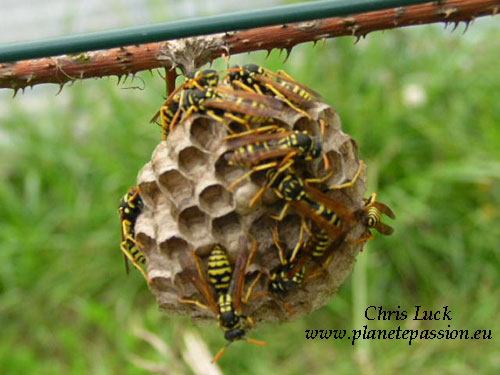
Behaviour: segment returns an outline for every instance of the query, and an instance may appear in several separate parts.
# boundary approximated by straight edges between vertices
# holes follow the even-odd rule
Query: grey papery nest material
[[[365,244],[346,241],[338,248],[327,270],[312,278],[307,277],[302,287],[292,292],[284,299],[267,291],[269,270],[279,265],[279,258],[271,236],[271,227],[278,225],[281,240],[291,249],[297,244],[301,223],[300,215],[291,208],[283,221],[277,221],[269,217],[278,213],[285,203],[269,189],[258,204],[250,209],[249,202],[265,181],[265,172],[259,172],[230,192],[227,187],[249,169],[229,165],[225,156],[230,150],[224,138],[228,135],[226,127],[207,116],[195,114],[177,126],[167,139],[158,145],[150,161],[140,171],[138,181],[145,207],[135,226],[136,238],[147,259],[147,271],[152,292],[156,295],[160,308],[168,313],[188,315],[195,319],[214,319],[213,312],[177,301],[179,296],[191,296],[205,303],[192,283],[181,276],[181,257],[194,250],[200,255],[206,271],[206,257],[215,243],[226,247],[233,266],[239,252],[240,236],[252,235],[259,243],[258,252],[247,272],[246,288],[258,270],[264,273],[253,291],[259,296],[242,305],[243,314],[253,317],[257,321],[287,321],[307,314],[326,304],[351,272],[356,256]],[[313,120],[290,110],[283,111],[283,126],[295,130],[305,130],[319,139],[335,173],[326,183],[330,186],[352,180],[360,166],[356,142],[342,131],[339,117],[332,108],[319,101],[307,109]],[[364,206],[365,170],[352,188],[328,191],[328,195],[345,204],[354,211]],[[321,157],[313,161],[297,161],[294,166],[299,175],[308,177],[322,177],[327,174]],[[349,232],[348,238],[359,238],[366,234],[366,226],[357,222]],[[327,123],[325,134],[321,135],[320,118]]]

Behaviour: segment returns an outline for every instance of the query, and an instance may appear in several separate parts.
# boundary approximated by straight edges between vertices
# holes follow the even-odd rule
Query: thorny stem
[[[10,88],[16,91],[42,83],[57,83],[62,88],[65,83],[81,79],[110,76],[126,77],[140,71],[162,67],[170,69],[178,65],[187,70],[200,66],[220,56],[260,50],[285,49],[289,54],[293,46],[301,43],[343,36],[354,36],[357,40],[374,31],[441,22],[458,24],[463,21],[467,25],[477,17],[497,14],[500,9],[500,0],[445,0],[404,7],[363,13],[346,17],[337,17],[305,22],[258,28],[244,31],[193,38],[189,38],[189,45],[194,46],[198,43],[206,46],[209,37],[208,48],[202,47],[198,56],[182,56],[176,41],[153,43],[78,54],[0,64],[0,88]],[[195,61],[194,66],[189,66],[182,61]]]

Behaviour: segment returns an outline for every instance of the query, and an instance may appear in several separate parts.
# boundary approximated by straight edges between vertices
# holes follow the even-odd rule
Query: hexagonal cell
[[[198,117],[192,122],[190,130],[191,139],[194,143],[198,145],[203,149],[209,151],[215,151],[221,144],[221,139],[226,135],[226,131],[224,126],[212,120],[210,120],[204,117]]]
[[[174,252],[188,252],[190,247],[187,241],[182,238],[177,236],[173,236],[168,239],[167,240],[162,242],[159,247],[162,252],[166,254],[170,257],[172,256]]]
[[[304,117],[303,117],[297,121],[293,126],[293,130],[304,131],[311,135],[316,135],[320,134],[320,125],[319,123],[315,121],[311,121]]]
[[[160,292],[169,293],[176,293],[177,291],[173,284],[171,274],[166,272],[157,271],[153,271],[149,273],[150,280],[149,285],[151,289],[154,289]]]
[[[171,195],[174,201],[179,202],[192,196],[193,188],[193,184],[191,180],[182,175],[179,171],[175,170],[170,170],[161,174],[159,178],[160,184],[166,188]]]
[[[214,235],[218,238],[224,239],[227,243],[231,243],[238,240],[239,236],[241,232],[241,216],[235,212],[230,212],[232,213],[217,218],[212,221],[212,226]]]
[[[204,172],[208,167],[208,155],[204,152],[193,146],[185,147],[179,154],[178,159],[180,169],[188,173],[192,174],[196,174]]]
[[[208,228],[208,219],[207,215],[200,210],[197,206],[192,206],[182,211],[179,216],[179,228],[182,234],[190,238],[200,240],[207,237],[209,235]]]
[[[200,207],[207,212],[211,214],[219,214],[228,210],[231,210],[233,206],[232,194],[225,189],[222,185],[216,184],[207,187],[202,191],[199,197]]]
[[[227,157],[231,154],[231,150],[220,155],[217,159],[215,165],[215,173],[217,177],[228,185],[243,175],[246,172],[240,167],[229,165]]]

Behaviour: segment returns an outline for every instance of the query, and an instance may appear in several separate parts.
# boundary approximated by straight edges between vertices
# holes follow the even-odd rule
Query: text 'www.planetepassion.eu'
[[[311,329],[305,330],[305,338],[309,339],[326,340],[330,339],[337,340],[349,340],[353,346],[357,340],[402,340],[407,341],[410,346],[414,340],[492,340],[492,335],[491,330],[483,329],[453,329],[449,323],[441,329],[410,329],[399,326],[394,329],[369,329],[367,324],[360,329],[353,329],[349,331],[344,329]],[[447,305],[438,310],[426,310],[419,306],[415,306],[415,313],[410,317],[406,310],[401,310],[400,306],[395,310],[386,310],[381,306],[369,306],[365,311],[365,318],[370,321],[377,320],[398,320],[403,321],[409,318],[416,321],[452,321],[451,312]]]

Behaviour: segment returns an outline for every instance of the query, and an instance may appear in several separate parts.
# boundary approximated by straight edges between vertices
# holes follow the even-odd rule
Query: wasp
[[[144,204],[140,195],[140,191],[138,187],[131,187],[121,200],[119,207],[119,211],[121,224],[122,240],[120,248],[124,255],[125,265],[128,274],[128,259],[142,274],[148,281],[147,273],[139,263],[145,263],[145,258],[143,254],[140,250],[135,240],[135,231],[134,229],[137,218],[142,211]]]
[[[277,196],[286,202],[280,214],[274,218],[280,221],[284,218],[289,207],[292,206],[298,210],[302,216],[310,219],[318,226],[327,232],[330,237],[336,237],[344,231],[352,227],[356,219],[354,212],[344,204],[339,201],[334,199],[317,189],[312,187],[310,183],[322,183],[332,175],[330,174],[320,179],[308,179],[304,182],[301,178],[300,179],[289,165],[278,168],[272,168],[268,170],[265,184],[252,199],[250,203],[251,208],[258,200],[267,189],[271,188]],[[352,187],[356,182],[364,167],[364,163],[360,163],[358,170],[351,181],[342,185],[330,186],[330,190]]]
[[[390,235],[395,231],[392,227],[382,222],[382,215],[384,214],[388,216],[389,218],[394,219],[396,218],[394,213],[390,207],[385,204],[381,202],[376,201],[377,194],[373,193],[369,198],[364,198],[365,206],[361,209],[356,212],[357,219],[364,223],[369,229],[375,229],[380,233],[384,235]],[[373,237],[371,234],[369,238]]]
[[[209,88],[203,91],[195,88],[183,91],[181,99],[180,109],[183,113],[183,119],[187,118],[192,114],[197,112],[205,114],[217,121],[223,123],[227,128],[230,133],[234,132],[229,126],[229,122],[236,122],[241,124],[250,130],[250,123],[256,123],[260,124],[273,121],[282,117],[281,110],[283,104],[274,98],[256,94],[246,93],[236,91],[228,87],[218,87],[216,88]]]
[[[295,247],[286,258],[285,253],[286,253],[283,242],[280,242],[278,233],[275,226],[272,230],[272,235],[275,246],[278,250],[278,255],[280,260],[280,264],[270,272],[269,281],[269,291],[284,297],[291,291],[296,289],[302,285],[306,277],[311,278],[317,276],[311,272],[306,263],[311,260],[324,270],[333,258],[331,253],[340,246],[347,236],[347,232],[345,231],[338,235],[332,244],[327,232],[322,229],[315,227],[308,228],[307,222],[303,221],[301,228],[299,239]],[[304,231],[309,231],[309,238],[304,243]]]
[[[285,72],[281,71],[277,74],[269,70],[255,64],[248,64],[241,67],[236,65],[229,69],[226,79],[233,86],[249,92],[254,92],[266,95],[272,95],[286,103],[289,107],[311,119],[311,116],[305,111],[297,107],[297,105],[307,108],[311,106],[313,100],[319,98],[320,94],[305,86],[299,83]]]
[[[322,152],[322,147],[320,142],[306,132],[294,131],[286,131],[282,128],[275,125],[269,125],[249,131],[228,136],[225,139],[230,147],[234,149],[232,153],[226,156],[229,165],[242,166],[253,166],[251,170],[232,183],[227,189],[231,191],[243,181],[251,176],[255,172],[280,166],[293,164],[295,156],[300,159],[309,161],[318,158]],[[281,162],[277,160],[269,161],[269,160],[282,158]],[[270,162],[262,164],[265,160]],[[325,160],[328,160],[325,153]]]
[[[207,269],[208,277],[207,281],[201,260],[194,250],[191,254],[197,268],[197,273],[187,265],[183,265],[182,275],[186,276],[204,298],[205,303],[190,298],[179,297],[179,302],[193,304],[200,308],[210,310],[217,317],[218,325],[224,332],[224,337],[229,343],[221,349],[214,358],[213,362],[217,362],[224,354],[231,343],[238,340],[244,340],[263,347],[266,343],[246,337],[246,327],[254,324],[252,319],[241,313],[241,303],[247,303],[261,274],[253,281],[244,297],[242,297],[247,270],[258,248],[258,244],[254,239],[250,252],[244,238],[240,242],[242,247],[238,254],[233,271],[231,267],[227,253],[223,247],[216,245],[212,250],[209,256]]]
[[[183,100],[183,92],[184,90],[196,88],[202,91],[209,87],[214,87],[218,85],[219,81],[219,77],[217,71],[210,69],[203,70],[200,70],[188,75],[186,81],[171,93],[156,115],[150,121],[156,123],[160,117],[160,119],[163,130],[163,139],[167,138],[169,133],[176,125],[182,112],[180,109],[180,104]]]
[[[278,256],[281,264],[271,270],[269,276],[269,291],[284,297],[292,290],[296,289],[302,285],[306,271],[306,268],[304,264],[298,264],[297,259],[300,259],[303,251],[303,232],[301,227],[300,237],[295,248],[288,257],[286,254],[285,245],[280,240],[277,227],[273,227],[271,230],[274,244],[278,251]]]

